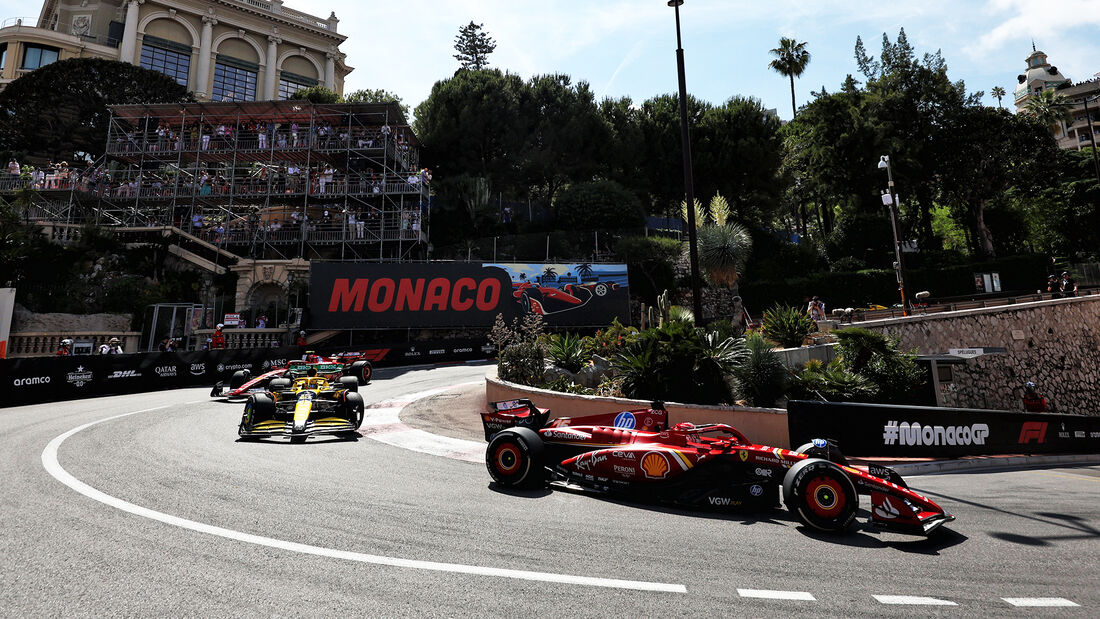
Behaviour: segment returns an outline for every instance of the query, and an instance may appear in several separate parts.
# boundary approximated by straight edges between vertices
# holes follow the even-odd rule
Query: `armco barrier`
[[[788,405],[790,444],[799,445],[816,438],[836,439],[844,454],[877,457],[955,457],[975,455],[1081,453],[1100,453],[1100,417],[987,410],[806,401],[790,401]]]
[[[786,412],[780,409],[695,405],[666,402],[665,406],[669,413],[669,423],[691,422],[696,424],[723,423],[738,428],[751,442],[789,449]],[[503,381],[496,377],[495,368],[486,375],[486,402],[527,398],[540,408],[549,408],[551,418],[597,414],[648,407],[650,401],[572,394],[531,387]]]
[[[180,352],[0,359],[0,407],[198,386],[211,386],[219,380],[227,380],[235,370],[248,369],[254,376],[303,356],[301,347],[284,347]],[[334,347],[317,350],[322,354],[346,351],[362,351],[377,366],[446,362],[485,358],[488,354],[481,348],[483,341],[416,342],[378,348],[354,347]]]

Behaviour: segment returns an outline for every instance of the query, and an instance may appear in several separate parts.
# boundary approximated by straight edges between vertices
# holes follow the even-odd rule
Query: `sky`
[[[688,92],[717,105],[736,95],[756,97],[786,120],[792,117],[789,80],[769,69],[770,51],[784,35],[806,43],[812,58],[803,76],[794,82],[798,106],[808,102],[811,90],[835,92],[849,73],[861,79],[852,55],[856,37],[861,35],[869,52],[877,55],[884,32],[893,40],[902,26],[918,54],[942,50],[951,80],[965,80],[969,92],[984,90],[987,104],[997,105],[988,92],[998,84],[1008,92],[1007,106],[1033,42],[1065,76],[1079,83],[1100,72],[1100,0],[752,0],[687,0],[680,8]],[[473,20],[498,42],[489,65],[526,77],[560,72],[589,83],[598,98],[630,96],[637,104],[655,95],[677,92],[675,12],[662,0],[410,0],[379,2],[372,0],[285,0],[283,5],[325,18],[333,10],[340,19],[339,32],[349,37],[341,47],[354,71],[346,78],[345,93],[362,88],[381,88],[399,95],[412,109],[429,95],[434,82],[451,76],[458,67],[453,44],[459,28]],[[25,2],[0,0],[3,18],[29,13]]]

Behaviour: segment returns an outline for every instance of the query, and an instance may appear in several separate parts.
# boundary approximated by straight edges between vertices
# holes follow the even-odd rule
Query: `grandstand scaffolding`
[[[419,167],[418,143],[397,103],[359,104],[313,104],[307,101],[260,101],[252,102],[111,106],[105,156],[82,170],[58,165],[32,178],[9,178],[0,183],[0,197],[12,200],[19,188],[33,188],[19,210],[29,219],[56,226],[77,226],[89,223],[131,231],[141,227],[160,228],[244,258],[263,259],[336,259],[389,261],[426,258],[430,204],[430,172]]]

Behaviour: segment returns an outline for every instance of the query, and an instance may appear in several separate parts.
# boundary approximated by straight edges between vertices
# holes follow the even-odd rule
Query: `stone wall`
[[[1028,381],[1035,382],[1052,412],[1075,414],[1100,415],[1100,294],[1083,297],[1042,301],[1015,305],[861,323],[857,326],[882,331],[899,338],[903,349],[918,349],[920,354],[942,354],[953,348],[1004,347],[1006,354],[983,355],[953,366],[953,382],[941,389],[944,406],[953,407],[1022,410],[1023,384]]]

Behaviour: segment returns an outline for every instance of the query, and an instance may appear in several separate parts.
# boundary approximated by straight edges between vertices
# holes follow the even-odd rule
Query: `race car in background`
[[[559,418],[547,423],[549,411],[535,407],[529,399],[493,403],[482,418],[487,439],[486,464],[491,477],[500,486],[521,488],[554,487],[685,506],[729,510],[778,508],[780,499],[802,523],[817,530],[845,532],[856,519],[861,494],[870,496],[872,524],[890,531],[926,536],[956,518],[927,498],[909,489],[899,474],[889,467],[872,465],[865,471],[852,467],[834,443],[819,438],[793,451],[753,443],[731,425],[680,423],[668,428],[667,413],[659,402],[646,409],[571,418]]]
[[[617,289],[617,285],[613,282],[599,282],[583,284],[566,284],[559,288],[535,284],[528,281],[513,284],[513,297],[519,303],[523,313],[534,313],[546,315],[562,312],[582,307],[588,303],[594,298],[606,296],[610,292]]]
[[[321,434],[354,435],[362,423],[365,409],[362,396],[357,392],[358,380],[352,376],[341,376],[332,381],[313,370],[306,376],[293,379],[277,378],[270,380],[268,391],[250,394],[237,432],[242,440],[287,436],[293,444],[304,442],[308,436]]]
[[[335,379],[341,376],[354,376],[361,386],[369,383],[373,374],[373,367],[370,361],[363,358],[361,353],[339,353],[331,357],[323,357],[308,353],[305,360],[292,360],[282,367],[274,368],[256,377],[251,376],[250,370],[237,370],[230,378],[227,386],[224,381],[217,382],[212,388],[210,397],[223,397],[230,400],[247,398],[250,394],[268,391],[271,380],[278,378],[294,379],[306,376],[312,367],[318,375],[331,379]]]

